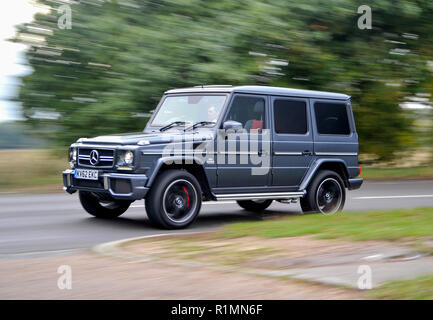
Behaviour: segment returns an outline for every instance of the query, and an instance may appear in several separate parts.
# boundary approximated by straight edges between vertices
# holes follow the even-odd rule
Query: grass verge
[[[418,278],[407,280],[403,280],[390,282],[370,292],[369,297],[376,299],[401,300],[433,300],[433,275],[427,275],[429,276],[416,277]]]
[[[433,234],[433,207],[423,207],[422,208],[395,210],[387,210],[347,213],[331,216],[316,215],[306,216],[299,216],[262,222],[249,222],[232,224],[222,228],[216,236],[224,238],[234,238],[255,236],[265,238],[292,237],[310,234],[318,238],[340,238],[357,241],[368,240],[409,241],[414,247],[429,254],[433,254],[433,247],[422,244],[432,240]],[[389,282],[369,292],[369,297],[377,299],[433,299],[433,275],[427,275],[413,279]]]
[[[310,234],[318,238],[332,239],[330,238],[344,238],[348,240],[387,240],[391,241],[406,238],[415,240],[422,238],[430,238],[433,234],[433,207],[422,207],[421,208],[390,210],[378,210],[362,212],[347,212],[340,214],[330,216],[318,215],[297,216],[260,222],[245,222],[228,225],[222,228],[216,236],[226,238],[235,238],[249,236],[255,236],[268,238],[283,237],[292,237]]]
[[[223,227],[213,232],[139,240],[129,243],[125,249],[135,254],[154,255],[169,259],[177,259],[215,265],[229,266],[245,269],[277,270],[295,268],[314,268],[319,263],[329,264],[333,257],[339,259],[346,253],[350,256],[352,252],[357,252],[368,246],[384,245],[386,241],[394,241],[394,247],[410,247],[417,252],[422,251],[426,254],[433,255],[433,207],[421,207],[412,209],[366,211],[362,212],[347,212],[331,216],[317,215],[298,215],[262,221],[234,223]],[[380,299],[433,299],[433,274],[411,280],[390,282],[366,293],[368,297]],[[350,258],[342,263],[357,263],[357,259],[351,262]]]

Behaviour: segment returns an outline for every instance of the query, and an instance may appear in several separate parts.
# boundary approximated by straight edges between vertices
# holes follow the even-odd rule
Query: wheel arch
[[[149,178],[147,182],[147,186],[150,187],[156,178],[160,173],[171,169],[180,170],[184,170],[190,173],[195,176],[199,183],[206,200],[215,200],[212,194],[207,176],[203,166],[203,161],[199,158],[194,157],[166,157],[158,159],[156,164],[150,171]]]
[[[349,177],[349,173],[346,164],[343,160],[339,159],[319,159],[311,166],[304,178],[300,186],[299,190],[305,190],[308,186],[316,174],[321,170],[328,170],[333,171],[339,174],[344,183],[345,188],[349,188],[349,183],[348,181]]]

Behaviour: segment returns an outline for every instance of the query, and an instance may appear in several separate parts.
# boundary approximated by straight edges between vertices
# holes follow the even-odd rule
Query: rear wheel
[[[340,176],[340,175],[333,171],[323,170],[324,171],[319,171],[307,189],[307,193],[305,197],[301,199],[301,207],[304,213],[322,213],[326,215],[330,215],[340,211],[343,209],[345,202],[345,189],[343,181]]]
[[[255,212],[260,212],[264,210],[269,207],[273,200],[239,200],[241,201],[237,201],[238,205],[245,209],[245,210]]]
[[[195,177],[185,170],[167,170],[160,174],[147,195],[145,201],[145,205],[148,217],[151,223],[159,227],[170,229],[176,229],[185,228],[195,220],[201,208],[202,193],[200,185]]]
[[[124,213],[129,207],[131,203],[130,201],[123,200],[105,199],[101,199],[97,196],[91,192],[83,191],[79,191],[79,197],[82,207],[90,214],[96,217],[100,218],[104,218],[108,219],[117,217]]]

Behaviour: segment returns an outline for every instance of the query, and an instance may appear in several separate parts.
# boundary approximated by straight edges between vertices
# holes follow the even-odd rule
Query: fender
[[[343,164],[346,176],[349,177],[349,174],[346,163],[342,159],[326,158],[321,158],[323,159],[318,159],[314,161],[314,162],[310,167],[303,179],[301,184],[299,190],[305,190],[308,186],[315,174],[322,164],[327,163],[336,163]],[[343,177],[342,177],[344,182],[345,178]]]
[[[153,166],[149,169],[148,180],[146,184],[147,187],[150,187],[152,184],[157,175],[160,170],[161,166],[168,163],[171,164],[185,164],[185,162],[188,164],[194,164],[203,165],[203,159],[193,156],[184,156],[181,155],[177,156],[173,156],[163,157],[159,158]]]

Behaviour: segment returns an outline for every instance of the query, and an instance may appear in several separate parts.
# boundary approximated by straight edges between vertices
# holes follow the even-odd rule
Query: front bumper
[[[348,189],[351,190],[355,190],[360,188],[363,182],[363,178],[354,178],[352,179],[348,179]]]
[[[74,170],[69,170],[62,171],[64,188],[63,189],[67,192],[72,194],[78,190],[88,191],[102,193],[107,193],[115,199],[122,200],[136,200],[143,199],[150,188],[145,187],[148,177],[143,174],[106,173],[100,174],[98,180],[92,180],[74,179]]]

